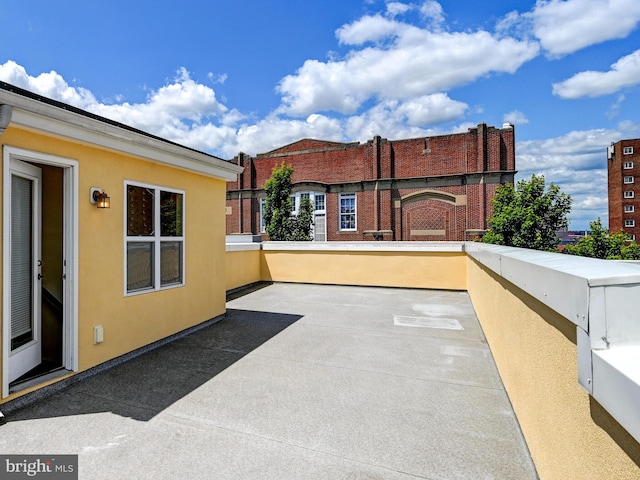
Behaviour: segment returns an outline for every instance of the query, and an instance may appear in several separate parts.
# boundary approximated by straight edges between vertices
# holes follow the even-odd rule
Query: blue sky
[[[465,131],[481,122],[500,127],[505,121],[516,124],[517,180],[539,173],[574,197],[570,228],[582,229],[598,217],[607,222],[606,146],[617,140],[640,137],[640,2],[636,0],[557,0],[480,2],[446,1],[387,2],[379,0],[304,0],[114,1],[106,2],[31,0],[21,2],[0,0],[0,79],[7,82],[227,159],[242,151],[254,155],[306,137],[340,141],[366,141],[378,134],[390,140]]]

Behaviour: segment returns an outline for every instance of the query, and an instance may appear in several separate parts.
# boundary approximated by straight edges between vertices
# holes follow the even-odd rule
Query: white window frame
[[[627,213],[633,213],[635,210],[634,205],[624,205],[624,212]]]
[[[264,211],[266,204],[266,197],[264,197],[260,199],[260,209],[259,213],[260,229],[260,233],[266,233],[266,223],[264,217]]]
[[[634,177],[632,176],[624,176],[624,181],[623,179],[624,184],[633,184],[634,182]]]
[[[183,287],[186,279],[186,264],[185,260],[186,252],[186,194],[184,190],[152,184],[126,180],[124,191],[124,272],[123,279],[125,296],[130,296]],[[140,187],[154,190],[154,220],[153,235],[147,236],[128,236],[128,186]],[[128,290],[128,262],[127,247],[129,242],[154,243],[153,262],[153,286],[144,289]],[[162,236],[160,229],[160,191],[182,195],[182,236]],[[181,281],[161,286],[161,243],[167,241],[182,243],[180,264],[181,268]]]
[[[343,231],[352,232],[357,231],[357,195],[354,193],[345,193],[339,195],[338,210],[338,219],[339,231]],[[353,199],[353,213],[349,212],[345,213],[342,212],[342,200]],[[349,228],[343,228],[343,216],[347,215],[354,215],[354,226]]]
[[[624,198],[634,198],[634,191],[624,191]]]
[[[626,169],[633,169],[634,167],[634,163],[631,161],[627,161],[623,163],[623,168]]]
[[[631,219],[627,219],[626,218],[624,227],[635,227],[635,220]]]
[[[634,149],[633,146],[625,146],[627,147],[623,147],[623,155],[630,155],[634,153]]]
[[[315,214],[319,214],[326,213],[326,193],[316,192],[313,194],[313,198],[314,212]],[[318,203],[317,203],[320,198],[321,196],[322,198],[322,204],[323,208],[316,208],[318,207]]]
[[[630,238],[631,241],[635,241],[636,239],[636,235],[634,234],[629,234]]]

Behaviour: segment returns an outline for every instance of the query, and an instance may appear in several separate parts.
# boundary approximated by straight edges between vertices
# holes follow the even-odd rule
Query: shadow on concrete
[[[228,309],[223,320],[72,385],[50,396],[8,414],[7,421],[13,421],[108,412],[142,421],[148,421],[160,412],[202,385],[255,349],[297,321],[302,316],[254,311]]]

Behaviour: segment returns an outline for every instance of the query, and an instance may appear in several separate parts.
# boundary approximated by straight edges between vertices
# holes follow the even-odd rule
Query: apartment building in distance
[[[349,143],[304,139],[254,157],[241,153],[231,161],[245,168],[236,182],[227,183],[227,234],[249,234],[265,236],[265,223],[262,215],[265,199],[264,183],[271,175],[273,167],[284,162],[293,167],[293,214],[297,213],[302,198],[308,197],[314,206],[314,241],[394,240],[399,241],[459,241],[470,240],[485,232],[487,218],[491,213],[490,201],[499,185],[515,181],[515,133],[512,123],[496,129],[483,123],[463,133],[399,140],[389,140],[377,136],[365,143]]]
[[[631,139],[627,140],[621,140],[608,146],[608,159],[607,163],[608,179],[608,193],[609,227],[610,232],[617,232],[622,230],[630,235],[635,240],[640,239],[640,139]]]

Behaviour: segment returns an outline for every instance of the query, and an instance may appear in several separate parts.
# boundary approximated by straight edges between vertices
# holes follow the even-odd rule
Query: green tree
[[[313,217],[313,206],[308,198],[303,198],[300,209],[300,213],[297,217],[292,214],[293,206],[291,196],[293,184],[292,179],[294,168],[284,163],[274,166],[271,177],[265,183],[266,199],[263,214],[266,225],[266,232],[270,240],[279,241],[311,240],[311,228]]]
[[[489,228],[483,237],[482,242],[548,251],[554,251],[560,242],[556,232],[568,226],[568,214],[571,208],[571,198],[568,194],[562,193],[560,188],[552,183],[546,189],[544,176],[533,175],[529,181],[525,179],[518,182],[515,187],[511,184],[504,184],[497,188],[495,197],[492,199],[493,213],[487,220]]]
[[[631,241],[631,237],[623,231],[611,234],[603,227],[599,217],[596,221],[590,222],[590,229],[589,234],[584,236],[573,245],[568,245],[564,248],[563,252],[568,254],[589,257],[604,259],[613,259],[640,260],[640,246],[636,243]]]
[[[314,208],[309,197],[307,196],[303,196],[300,203],[300,207],[298,215],[295,219],[294,224],[295,226],[293,236],[295,240],[304,241],[308,241],[312,240],[312,234],[313,216]]]

